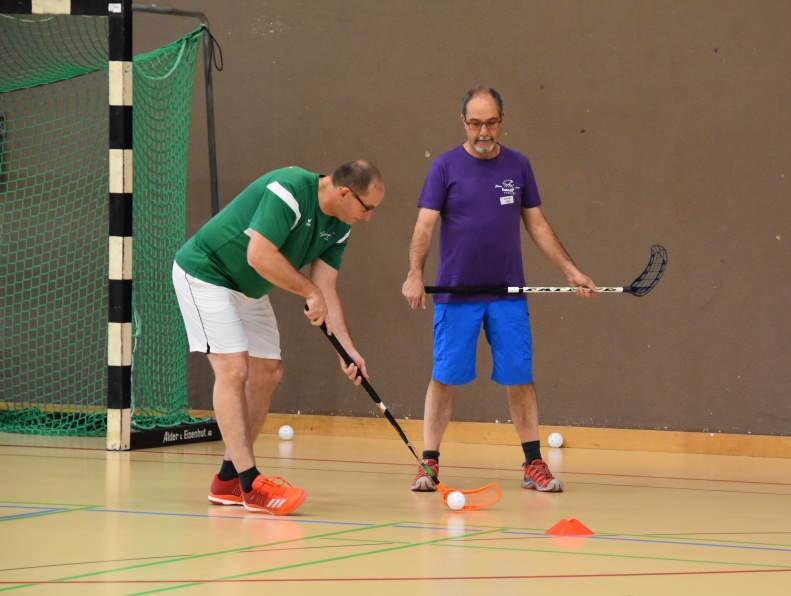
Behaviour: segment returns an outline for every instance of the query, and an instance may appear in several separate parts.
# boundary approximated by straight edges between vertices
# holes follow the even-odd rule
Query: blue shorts
[[[491,302],[434,304],[434,365],[431,377],[446,385],[461,385],[476,379],[475,363],[478,339],[482,324],[492,352],[493,362],[492,380],[503,385],[524,385],[532,382],[532,340],[526,299],[516,300],[500,300]]]

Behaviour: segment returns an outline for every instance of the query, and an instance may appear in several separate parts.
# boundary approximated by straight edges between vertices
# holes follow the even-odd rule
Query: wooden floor
[[[259,468],[268,475],[279,475],[308,491],[308,499],[296,513],[284,518],[248,513],[243,508],[211,506],[205,497],[220,460],[221,442],[134,452],[107,453],[102,439],[45,438],[0,433],[0,590],[24,594],[149,594],[163,592],[191,594],[359,594],[372,595],[471,594],[791,594],[791,459],[574,449],[544,449],[544,457],[567,488],[563,494],[542,494],[522,489],[518,447],[445,443],[440,477],[448,487],[475,488],[497,479],[503,488],[503,500],[491,510],[464,513],[447,510],[437,494],[414,494],[408,489],[417,466],[401,440],[363,439],[298,435],[290,443],[262,434],[256,446]],[[563,519],[576,519],[595,533],[585,538],[548,536],[545,531]]]

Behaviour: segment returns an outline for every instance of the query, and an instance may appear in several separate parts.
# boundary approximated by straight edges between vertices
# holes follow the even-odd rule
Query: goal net
[[[0,15],[0,280],[0,432],[101,436],[106,434],[107,343],[108,323],[108,18],[64,15],[43,17]],[[198,29],[171,44],[133,59],[134,226],[133,277],[132,429],[168,427],[197,422],[190,414],[187,396],[186,341],[170,278],[173,255],[185,239],[188,138],[194,76],[202,29]]]

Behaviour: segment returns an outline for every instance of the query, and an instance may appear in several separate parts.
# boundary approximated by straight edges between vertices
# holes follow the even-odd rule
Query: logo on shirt
[[[514,196],[515,192],[521,188],[515,185],[514,181],[510,179],[506,179],[500,184],[495,186],[496,189],[500,189],[501,194],[500,201],[501,205],[512,204],[514,201]]]
[[[310,218],[309,217],[306,221],[305,225],[308,227],[310,227],[312,224],[312,219]]]
[[[327,241],[330,241],[336,234],[336,232],[331,232],[323,231],[319,234],[321,238]]]

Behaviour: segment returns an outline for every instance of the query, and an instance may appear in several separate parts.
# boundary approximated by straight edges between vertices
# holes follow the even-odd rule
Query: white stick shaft
[[[562,287],[508,287],[508,293],[530,293],[553,292],[574,292],[578,289],[575,287],[564,286]],[[624,292],[624,287],[611,287],[598,287],[596,288],[598,292]]]

